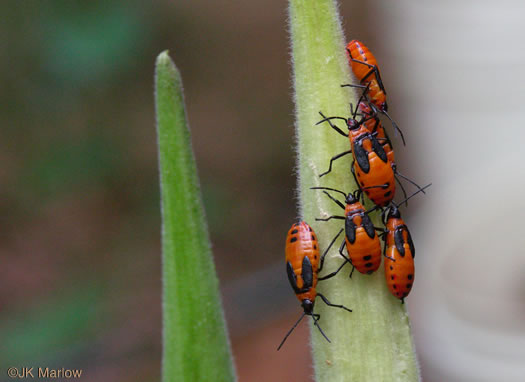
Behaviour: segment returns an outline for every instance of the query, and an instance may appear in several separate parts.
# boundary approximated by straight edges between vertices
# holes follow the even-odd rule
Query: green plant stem
[[[186,117],[180,74],[166,51],[158,56],[156,64],[156,104],[160,173],[162,214],[163,324],[163,351],[162,378],[163,382],[234,381],[235,377],[221,304],[218,283],[213,262],[196,169]]]
[[[341,88],[340,84],[357,83],[350,73],[346,57],[344,40],[336,2],[332,0],[290,0],[289,14],[292,45],[296,114],[296,129],[298,153],[298,188],[301,216],[313,226],[317,233],[323,250],[343,225],[341,221],[316,222],[314,218],[344,214],[341,210],[320,191],[309,190],[314,186],[334,187],[349,193],[357,188],[350,171],[352,156],[348,155],[335,162],[331,173],[320,179],[319,174],[327,170],[330,158],[334,155],[350,149],[349,141],[332,130],[327,123],[316,125],[322,118],[319,111],[328,116],[349,116],[349,102],[356,104],[357,97],[350,88]],[[372,275],[365,275],[355,272],[351,280],[347,277],[351,267],[347,267],[334,278],[319,283],[318,290],[327,296],[332,303],[344,305],[354,310],[352,314],[340,309],[328,307],[320,300],[316,302],[315,311],[321,314],[321,325],[333,343],[328,343],[312,326],[312,345],[316,380],[334,382],[344,381],[373,382],[410,382],[418,380],[418,373],[408,316],[404,305],[390,294],[386,286],[382,267]],[[327,255],[326,272],[332,271],[342,262],[336,247]],[[378,227],[381,221],[376,217],[374,222]],[[341,129],[346,130],[345,125],[337,122]]]

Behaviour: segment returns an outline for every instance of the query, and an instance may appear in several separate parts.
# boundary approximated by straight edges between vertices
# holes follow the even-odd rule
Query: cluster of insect
[[[330,173],[334,161],[349,154],[353,155],[352,174],[360,189],[350,194],[330,187],[311,187],[315,190],[320,190],[332,201],[344,210],[344,216],[333,216],[315,219],[321,221],[336,219],[344,220],[345,224],[321,256],[316,234],[305,221],[293,224],[287,235],[285,248],[286,268],[289,281],[304,310],[303,314],[286,335],[279,346],[278,351],[305,315],[311,316],[315,325],[326,340],[330,341],[319,325],[320,315],[313,312],[315,297],[320,297],[326,305],[352,312],[347,307],[331,303],[324,295],[316,291],[317,282],[336,276],[347,263],[352,266],[350,278],[355,268],[360,273],[369,275],[379,269],[383,255],[386,282],[390,293],[403,302],[410,292],[414,283],[415,269],[414,265],[415,249],[410,233],[400,214],[399,207],[412,197],[430,186],[420,187],[397,170],[392,144],[380,120],[380,115],[386,116],[405,144],[404,135],[389,115],[385,91],[376,59],[366,46],[357,40],[352,40],[346,47],[350,66],[360,84],[345,84],[340,86],[360,88],[362,92],[355,109],[350,105],[351,116],[347,118],[336,116],[327,117],[319,111],[322,118],[317,124],[325,124],[350,140],[350,149],[331,158],[328,170],[319,176],[322,177]],[[318,276],[324,265],[325,256],[344,230],[345,237],[338,249],[343,261],[336,271],[322,277]],[[381,209],[381,215],[385,228],[374,227],[368,213]],[[409,196],[398,178],[403,178],[419,189]],[[393,202],[397,181],[406,199],[399,203]],[[360,200],[364,201],[364,193],[376,206],[367,211]],[[342,120],[347,128],[347,132],[337,126],[334,120]],[[331,193],[342,194],[345,200],[344,204]],[[380,237],[385,241],[384,250],[381,249]],[[343,254],[346,246],[347,255]]]

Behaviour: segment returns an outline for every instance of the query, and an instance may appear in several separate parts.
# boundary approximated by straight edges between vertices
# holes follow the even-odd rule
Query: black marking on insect
[[[298,288],[297,283],[297,277],[290,262],[287,262],[286,269],[288,278],[291,285],[295,293],[297,294],[301,293],[301,289]]]
[[[303,257],[302,268],[302,273],[301,275],[303,279],[303,289],[310,289],[313,285],[313,270],[312,265],[308,256]]]
[[[370,135],[370,138],[372,145],[373,150],[381,160],[386,164],[388,160],[386,152],[385,152],[383,147],[377,140],[374,136]]]
[[[370,169],[370,164],[368,158],[368,154],[364,148],[362,146],[362,140],[360,139],[355,142],[354,147],[354,154],[359,166],[363,172],[368,173],[369,173]]]
[[[376,234],[372,221],[371,221],[369,216],[365,213],[362,213],[361,218],[362,216],[362,225],[369,237],[373,239],[374,238]]]
[[[345,219],[345,231],[346,237],[349,242],[349,243],[354,244],[356,239],[356,226],[351,216],[350,216]]]

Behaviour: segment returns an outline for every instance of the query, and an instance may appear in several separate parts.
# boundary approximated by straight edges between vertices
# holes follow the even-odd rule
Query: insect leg
[[[345,217],[343,216],[331,216],[327,218],[317,218],[314,220],[319,221],[328,221],[332,219],[338,219],[345,220]]]
[[[326,254],[327,254],[331,247],[339,236],[343,230],[344,229],[340,229],[340,230],[336,236],[333,239],[321,257],[320,262],[320,266],[318,270],[318,274],[322,269],[323,267]],[[326,277],[320,278],[319,279],[319,280],[324,279],[329,277],[324,276]]]
[[[334,307],[340,308],[346,310],[350,312],[352,312],[352,310],[347,308],[346,307],[342,305],[332,304],[323,294],[319,293],[317,293],[317,296],[320,296],[324,303],[329,306]]]
[[[332,171],[332,162],[348,154],[352,153],[352,150],[348,150],[335,156],[330,159],[329,169],[323,173],[318,176],[321,177],[322,177]]]

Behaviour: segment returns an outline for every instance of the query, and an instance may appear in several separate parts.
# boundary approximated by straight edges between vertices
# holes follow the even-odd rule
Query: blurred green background
[[[288,342],[286,352],[275,353],[275,347],[301,310],[293,295],[278,292],[287,289],[282,263],[284,237],[296,214],[294,191],[293,111],[285,1],[199,1],[188,2],[51,1],[2,1],[0,8],[3,18],[0,28],[2,36],[0,138],[0,250],[1,256],[0,285],[0,380],[7,380],[4,369],[10,366],[82,368],[86,381],[158,381],[160,374],[161,328],[160,233],[159,194],[153,92],[153,67],[156,55],[167,48],[182,73],[194,147],[234,351],[241,380],[260,381],[308,378],[311,374],[306,327],[300,328]],[[344,19],[354,19],[353,29],[366,41],[366,10],[349,3],[342,10]]]

